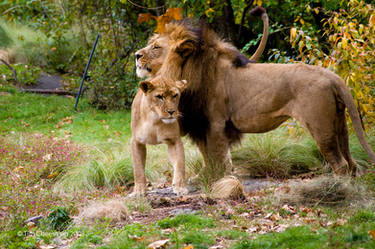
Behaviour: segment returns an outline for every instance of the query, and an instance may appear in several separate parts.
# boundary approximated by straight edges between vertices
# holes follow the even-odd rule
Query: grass
[[[41,214],[48,215],[58,206],[71,211],[71,215],[75,216],[92,201],[101,201],[126,195],[133,180],[129,144],[130,136],[130,113],[126,111],[102,111],[90,107],[84,97],[79,103],[79,112],[73,112],[74,99],[56,96],[43,96],[18,92],[13,88],[3,84],[0,88],[0,169],[7,174],[0,174],[0,214],[1,218],[0,248],[31,248],[37,245],[55,245],[56,241],[69,241],[70,248],[146,248],[153,242],[167,238],[166,248],[182,248],[191,244],[195,248],[207,248],[219,244],[227,248],[372,248],[374,242],[371,233],[375,224],[375,217],[372,205],[367,208],[353,206],[323,207],[319,205],[312,211],[300,211],[305,209],[294,204],[295,212],[290,212],[288,208],[270,201],[273,190],[257,192],[258,196],[243,204],[233,201],[204,209],[198,214],[186,214],[166,218],[150,224],[132,224],[116,227],[104,216],[89,227],[72,223],[63,231],[56,231],[41,224],[35,227],[26,227],[23,221],[31,216]],[[244,173],[254,176],[273,176],[282,178],[311,170],[318,172],[324,171],[321,157],[313,140],[303,132],[292,134],[284,127],[267,134],[246,136],[241,147],[233,148],[233,161]],[[172,173],[165,146],[149,146],[146,171],[149,180],[154,186],[170,184]],[[184,139],[189,174],[200,171],[202,159],[194,145]],[[123,203],[127,214],[152,212],[150,201],[143,199]],[[351,147],[355,158],[364,168],[369,166],[367,155],[363,152],[357,140],[351,136]],[[263,224],[266,217],[277,217],[270,221],[275,225],[293,225],[296,219],[301,223],[299,227],[292,227],[277,233]],[[375,186],[375,176],[368,174],[355,180],[370,186]],[[202,182],[208,186],[211,180],[208,175]],[[257,226],[264,235],[249,229]],[[212,174],[213,168],[206,168],[207,174]],[[374,146],[375,139],[370,137],[370,143]],[[343,218],[346,223],[338,224]],[[126,224],[131,220],[124,219]]]
[[[76,27],[72,27],[71,30],[67,30],[62,35],[58,41],[49,38],[41,32],[34,29],[29,26],[19,23],[10,23],[1,18],[0,19],[0,49],[6,50],[10,55],[12,63],[21,63],[41,67],[48,70],[49,69],[57,70],[63,72],[71,72],[72,61],[81,60],[81,55],[76,55],[85,51],[81,38],[80,40],[77,35]],[[77,71],[82,71],[84,66],[82,65],[75,65],[75,67],[81,67]]]
[[[255,240],[244,240],[235,244],[231,248],[236,249],[249,248],[247,249],[266,248],[297,248],[295,249],[319,248],[374,248],[375,242],[372,232],[375,225],[374,212],[361,210],[350,218],[348,224],[337,227],[333,226],[326,228],[321,228],[317,229],[310,226],[292,227],[281,233],[272,233],[258,236]]]
[[[294,138],[289,135],[287,130],[282,128],[263,134],[251,134],[244,139],[241,146],[234,149],[232,153],[232,159],[235,165],[239,166],[239,172],[248,175],[255,177],[262,177],[269,176],[285,178],[295,174],[304,173],[314,170],[317,171],[322,169],[322,159],[317,148],[316,144],[311,142],[311,138],[307,136]]]
[[[12,24],[0,18],[0,33],[2,33],[3,37],[0,41],[0,48],[11,50],[10,51],[16,61],[26,63],[30,61],[40,60],[40,58],[44,58],[43,49],[43,44],[46,39],[46,37],[42,34],[25,25],[14,23]],[[42,61],[36,61],[38,65],[42,63]]]

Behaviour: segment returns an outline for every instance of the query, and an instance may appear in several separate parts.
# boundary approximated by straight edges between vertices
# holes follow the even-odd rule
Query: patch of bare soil
[[[191,214],[204,209],[209,205],[214,205],[217,203],[215,200],[205,197],[199,192],[194,192],[184,196],[178,196],[174,194],[171,187],[168,188],[156,189],[148,192],[147,197],[146,197],[150,202],[152,208],[151,212],[142,213],[135,211],[130,215],[131,222],[135,222],[144,224],[148,224],[165,218],[169,216],[174,216],[180,214]]]

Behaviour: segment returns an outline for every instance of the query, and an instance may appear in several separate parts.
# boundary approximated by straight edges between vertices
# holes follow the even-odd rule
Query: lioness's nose
[[[142,54],[136,53],[135,54],[136,59],[140,59],[142,56]]]
[[[172,110],[168,110],[168,112],[170,115],[174,115],[172,114],[176,111]]]

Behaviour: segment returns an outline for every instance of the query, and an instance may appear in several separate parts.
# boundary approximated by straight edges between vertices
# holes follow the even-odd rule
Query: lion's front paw
[[[184,195],[188,194],[189,191],[188,190],[186,187],[173,187],[173,192],[178,195]]]

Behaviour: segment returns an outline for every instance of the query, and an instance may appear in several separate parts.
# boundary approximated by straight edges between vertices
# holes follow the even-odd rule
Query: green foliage
[[[52,229],[59,231],[65,230],[69,224],[72,220],[69,215],[69,213],[68,209],[61,207],[56,207],[52,209],[51,209],[49,214],[47,218],[46,218],[49,225]]]
[[[31,85],[36,84],[36,82],[39,76],[40,72],[40,68],[26,65],[22,64],[17,64],[12,66],[14,70],[16,70],[18,82],[19,82],[24,85]],[[3,64],[0,64],[0,82],[6,82],[13,83],[15,79],[14,74],[9,68],[9,67]]]
[[[375,28],[375,12],[371,5],[367,4],[363,1],[351,0],[345,2],[344,8],[337,11],[326,11],[327,18],[321,20],[322,30],[316,29],[313,24],[305,21],[295,24],[295,27],[290,30],[290,41],[297,53],[297,58],[309,64],[318,65],[329,68],[334,71],[342,77],[348,86],[352,89],[352,93],[361,115],[366,118],[367,124],[375,123],[374,86],[375,77],[373,73],[375,69],[374,63],[375,53],[375,40],[374,36]],[[324,8],[307,6],[307,11],[319,14]],[[321,36],[326,37],[323,43],[321,39]],[[297,21],[302,20],[300,16]]]
[[[284,128],[279,128],[278,130],[264,134],[257,134],[250,135],[244,139],[243,144],[240,148],[233,150],[232,157],[234,164],[239,167],[242,172],[248,175],[259,177],[270,176],[282,178],[289,177],[294,174],[305,173],[313,169],[318,170],[322,170],[322,159],[316,145],[310,137],[303,140],[291,137],[285,130]]]
[[[0,48],[6,48],[8,47],[12,44],[12,40],[2,26],[1,24],[0,26]]]
[[[23,227],[19,225],[15,225],[12,229],[8,230],[4,230],[0,232],[0,246],[1,248],[14,249],[31,249],[36,248],[37,242],[37,240],[33,237],[28,236],[28,229],[27,227]]]
[[[172,218],[169,217],[165,219],[158,222],[158,225],[163,229],[175,227],[176,228],[182,225],[186,228],[195,228],[202,229],[208,227],[212,227],[214,226],[214,222],[212,219],[199,216],[191,214],[182,214]]]

